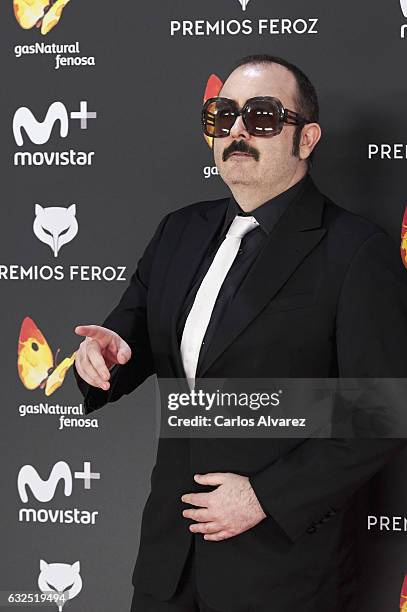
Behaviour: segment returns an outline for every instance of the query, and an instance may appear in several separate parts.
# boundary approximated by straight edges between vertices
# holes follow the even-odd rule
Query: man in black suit
[[[87,413],[128,394],[155,372],[159,379],[187,380],[192,389],[196,379],[407,377],[407,289],[397,246],[378,226],[334,204],[318,190],[308,172],[308,164],[320,136],[317,95],[311,83],[299,69],[281,59],[265,55],[241,59],[203,115],[204,130],[214,137],[214,158],[220,174],[232,192],[231,198],[199,202],[167,214],[158,225],[118,305],[101,325],[78,326],[75,332],[86,337],[78,349],[75,364],[77,381],[84,394]],[[352,514],[357,492],[404,444],[402,440],[342,438],[196,439],[161,437],[151,480],[151,491],[143,513],[139,554],[133,576],[133,612],[215,612],[352,612],[357,610],[357,559]]]

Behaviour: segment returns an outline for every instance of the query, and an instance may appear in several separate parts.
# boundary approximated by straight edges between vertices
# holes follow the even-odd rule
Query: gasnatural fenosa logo
[[[400,0],[400,5],[403,15],[407,20],[407,0]],[[401,27],[400,32],[400,37],[404,39],[406,34],[407,24],[403,24]]]
[[[30,29],[34,27],[40,28],[41,34],[45,35],[58,24],[61,18],[63,10],[70,0],[13,0],[14,13],[17,21],[23,29]]]
[[[209,98],[218,96],[223,84],[222,80],[215,74],[211,74],[207,82],[204,93],[203,100],[204,104]],[[213,148],[213,138],[204,134],[204,137],[209,147]]]
[[[57,364],[57,357],[60,349],[58,348],[54,356],[48,343],[45,337],[32,319],[28,316],[23,319],[20,331],[18,342],[18,355],[17,364],[19,377],[24,386],[29,390],[40,388],[44,390],[46,396],[50,396],[55,391],[62,385],[69,369],[74,363],[76,351]]]
[[[401,591],[400,598],[400,612],[407,612],[407,576],[405,576]]]
[[[401,255],[404,266],[407,268],[407,207],[406,207],[402,223],[401,236]]]

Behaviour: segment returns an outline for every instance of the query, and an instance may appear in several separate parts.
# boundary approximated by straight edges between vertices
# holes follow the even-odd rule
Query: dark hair
[[[249,64],[278,64],[288,69],[295,77],[297,88],[295,99],[296,109],[291,109],[296,111],[303,116],[310,122],[319,122],[319,106],[317,94],[315,88],[309,79],[302,70],[295,65],[280,57],[264,54],[246,56],[237,61],[233,67],[234,70],[241,66]],[[298,156],[300,139],[302,128],[301,126],[296,126],[293,138],[293,154]],[[307,159],[308,167],[312,166],[315,148]]]

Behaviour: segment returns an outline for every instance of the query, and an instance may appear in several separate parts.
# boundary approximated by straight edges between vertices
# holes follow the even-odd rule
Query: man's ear
[[[320,126],[318,123],[310,123],[305,125],[302,129],[299,147],[299,157],[303,160],[307,159],[317,144],[320,139],[322,134]]]

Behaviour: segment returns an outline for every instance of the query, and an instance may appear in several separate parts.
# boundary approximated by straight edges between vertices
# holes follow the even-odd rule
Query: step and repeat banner
[[[119,2],[85,0],[2,0],[0,8],[1,86],[0,103],[1,138],[0,147],[2,205],[0,251],[2,405],[0,413],[1,449],[1,609],[19,604],[18,594],[69,590],[71,612],[128,611],[132,594],[131,576],[137,554],[141,513],[149,491],[149,479],[157,443],[157,413],[152,399],[156,382],[151,378],[129,396],[86,416],[72,370],[75,352],[81,340],[73,331],[78,324],[101,323],[118,301],[159,221],[167,212],[197,201],[225,197],[229,192],[217,173],[210,142],[201,133],[200,112],[204,99],[216,94],[237,58],[254,53],[276,54],[300,66],[317,88],[321,110],[322,137],[311,174],[321,190],[339,204],[380,224],[400,245],[400,255],[407,268],[407,128],[405,71],[407,62],[407,2],[296,0],[239,0]],[[360,529],[365,545],[363,611],[388,612],[399,609],[407,567],[407,453],[402,454],[376,477]],[[42,608],[24,600],[26,611]],[[47,603],[62,611],[63,602]]]

